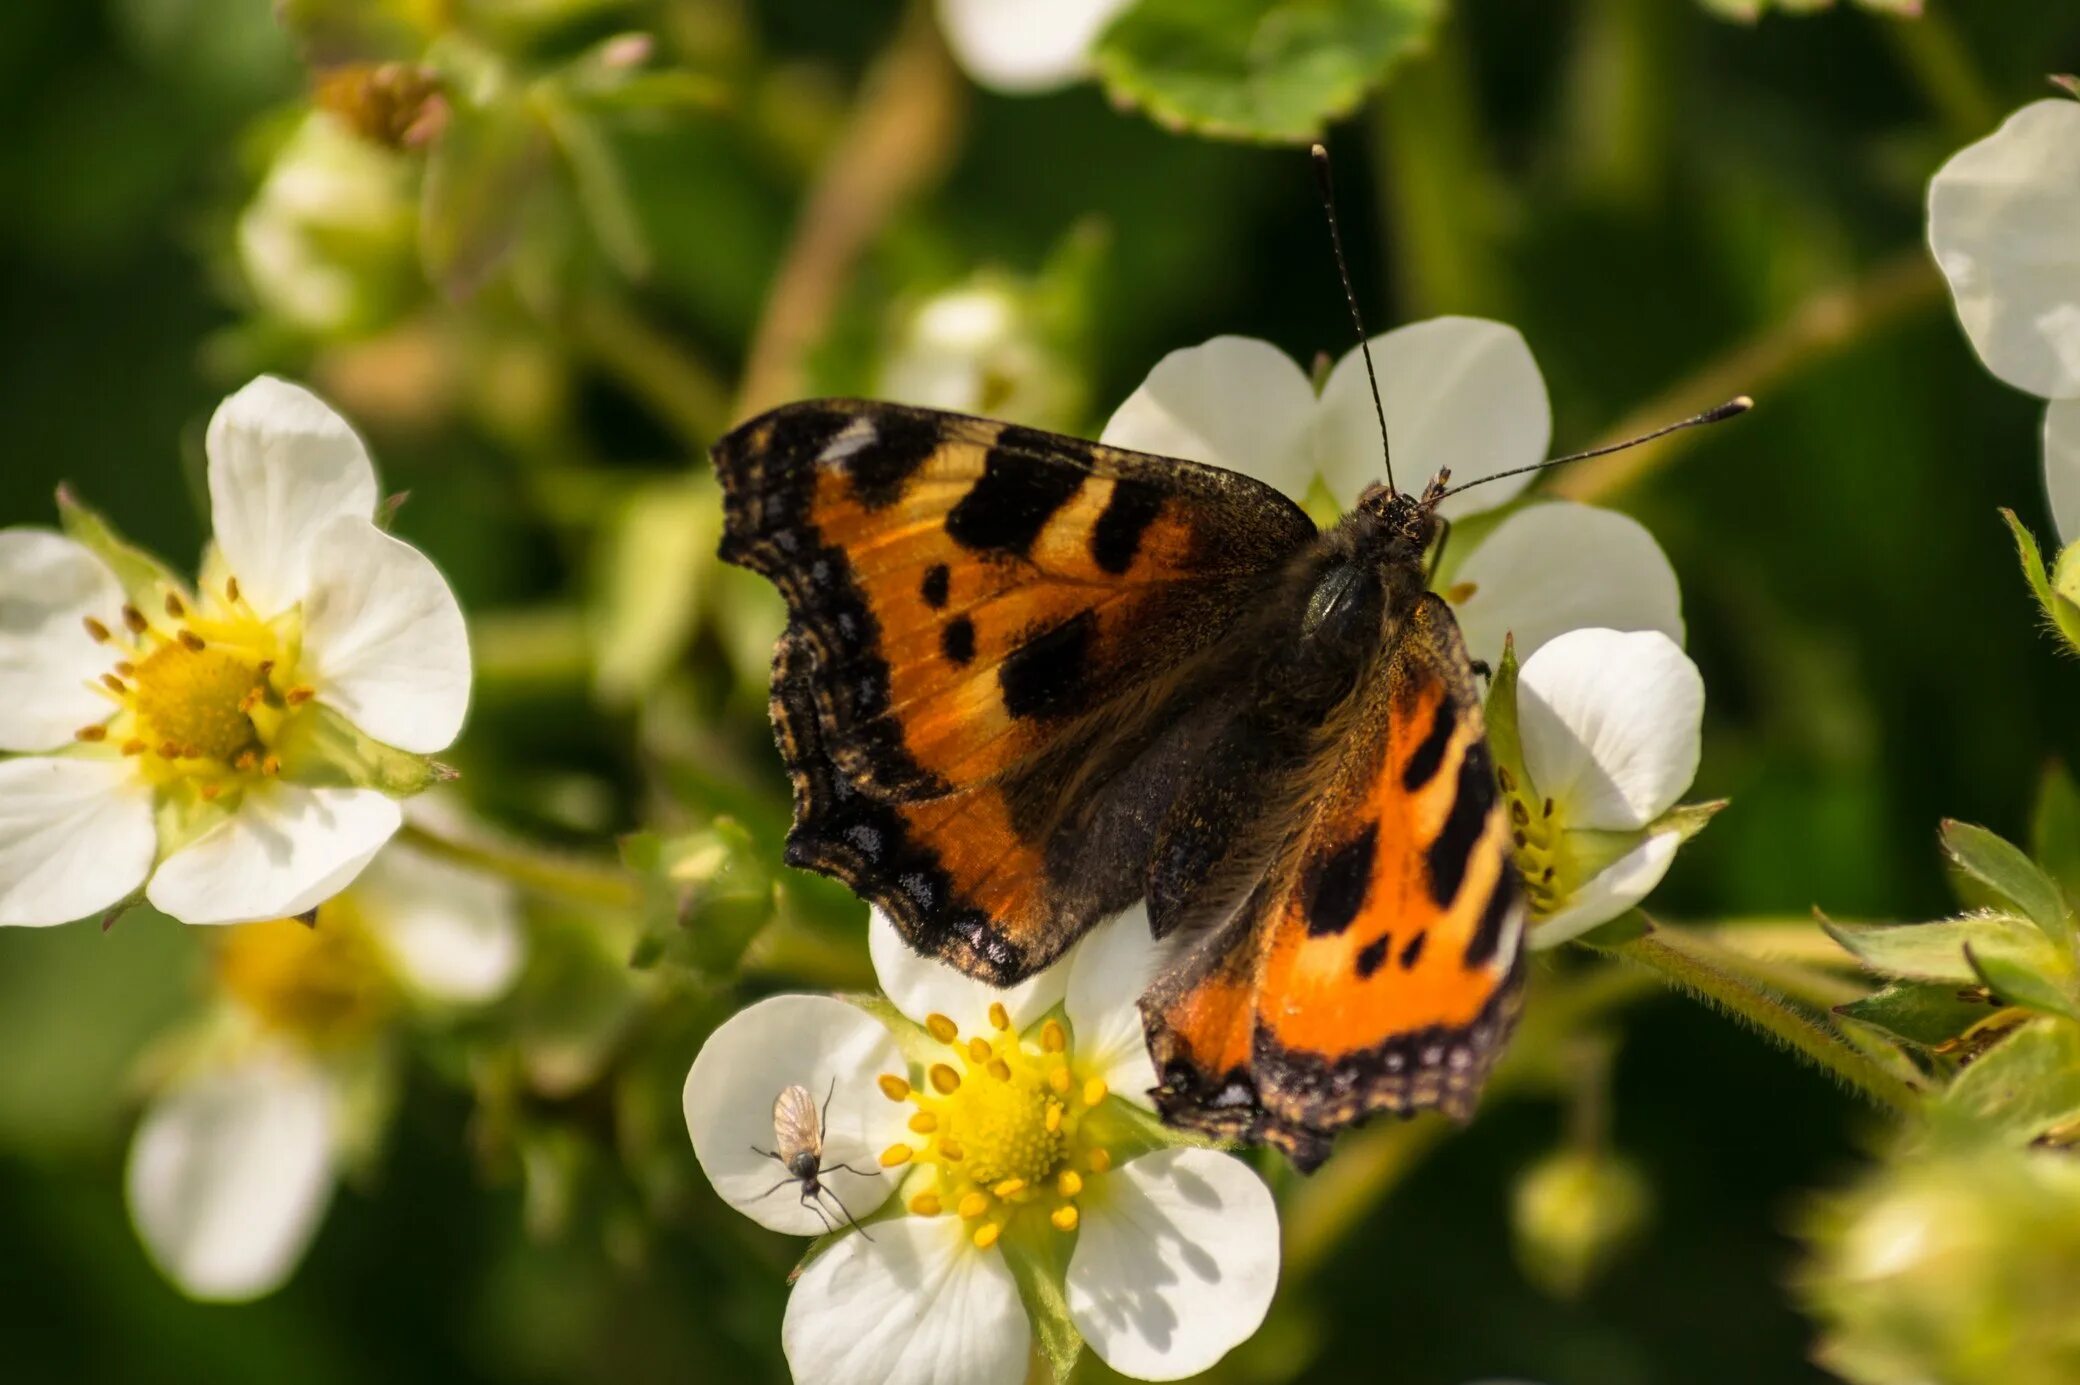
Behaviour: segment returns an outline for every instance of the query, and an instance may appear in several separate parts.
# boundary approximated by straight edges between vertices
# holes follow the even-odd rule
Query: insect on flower
[[[753,1152],[779,1162],[789,1173],[760,1196],[768,1196],[790,1183],[799,1185],[802,1203],[823,1217],[827,1229],[835,1230],[820,1205],[820,1198],[830,1196],[850,1226],[867,1235],[836,1193],[822,1183],[821,1176],[827,1171],[842,1170],[866,1177],[878,1177],[878,1170],[860,1170],[843,1163],[826,1165],[823,1161],[827,1111],[837,1082],[834,1077],[820,1109],[809,1091],[801,1084],[790,1084],[779,1092],[773,1106],[773,1138],[776,1149],[767,1150],[752,1146]]]

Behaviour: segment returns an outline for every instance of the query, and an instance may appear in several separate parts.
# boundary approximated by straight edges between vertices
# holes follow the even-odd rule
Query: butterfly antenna
[[[1623,451],[1690,428],[1718,423],[1743,414],[1753,407],[1753,399],[1747,396],[1739,396],[1710,410],[1626,440],[1477,478],[1436,494],[1432,503],[1478,485],[1504,478]]]
[[[1379,425],[1389,492],[1396,490],[1391,465],[1391,448],[1380,389],[1343,247],[1335,204],[1330,158],[1324,145],[1315,143],[1311,151],[1318,188],[1329,229],[1334,260],[1362,355]]]

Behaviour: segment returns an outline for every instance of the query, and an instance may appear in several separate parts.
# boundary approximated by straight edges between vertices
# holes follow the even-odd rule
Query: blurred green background
[[[1437,44],[1333,134],[1358,290],[1375,327],[1451,311],[1518,324],[1547,374],[1562,448],[1585,444],[1699,371],[1728,368],[1760,405],[1608,498],[1644,518],[1671,553],[1710,703],[1698,796],[1733,799],[1655,898],[1676,919],[1929,917],[1949,908],[1932,829],[1947,814],[2018,836],[2042,766],[2080,750],[2080,674],[2038,634],[1996,506],[2044,528],[2035,405],[1979,369],[1921,252],[1923,185],[1940,160],[2080,64],[2080,8],[2036,0],[1933,1],[1919,25],[1848,9],[1732,25],[1683,0],[1459,0]],[[592,632],[632,507],[677,502],[702,429],[641,378],[658,350],[722,390],[738,374],[804,187],[900,8],[835,0],[685,0],[581,6],[580,29],[649,28],[718,88],[712,111],[610,131],[648,261],[598,299],[488,289],[470,306],[418,305],[404,328],[349,342],[289,334],[255,310],[228,252],[232,224],[308,81],[263,0],[29,0],[0,8],[0,305],[3,522],[49,523],[53,485],[67,479],[147,544],[178,558],[200,545],[199,431],[215,401],[259,367],[310,378],[368,432],[389,485],[413,492],[399,528],[450,573],[483,641],[477,713],[456,758],[481,813],[575,843],[731,807],[769,834],[781,784],[725,613],[746,589],[715,586],[639,704],[599,687]],[[194,1005],[204,967],[194,938],[146,913],[114,928],[0,931],[0,1374],[10,1381],[679,1381],[783,1378],[776,1342],[790,1247],[722,1210],[697,1175],[672,1103],[705,1026],[774,979],[667,991],[625,1056],[616,1105],[588,1092],[530,1113],[564,1132],[578,1207],[544,1221],[541,1186],[483,1143],[454,1071],[415,1066],[391,1138],[338,1202],[290,1287],[249,1308],[193,1306],[157,1277],[130,1235],[119,1189],[140,1049]],[[1615,1141],[1650,1177],[1658,1211],[1642,1242],[1579,1300],[1557,1301],[1528,1284],[1511,1253],[1509,1186],[1556,1138],[1550,1103],[1499,1102],[1351,1222],[1228,1377],[1453,1384],[1485,1375],[1578,1385],[1822,1380],[1785,1287],[1803,1198],[1853,1170],[1872,1126],[1829,1082],[1689,1002],[1656,997],[1626,1014],[1615,1073]],[[816,388],[867,390],[889,317],[917,294],[987,268],[1033,276],[1085,227],[1064,343],[1091,433],[1164,352],[1227,331],[1266,337],[1303,359],[1349,340],[1304,155],[1169,135],[1086,86],[1031,100],[965,92],[946,173],[876,237],[810,370]],[[832,916],[830,978],[859,982],[864,951],[844,905],[814,896]],[[651,759],[667,730],[699,738],[666,773]],[[648,1163],[617,1173],[605,1151],[635,1147]]]

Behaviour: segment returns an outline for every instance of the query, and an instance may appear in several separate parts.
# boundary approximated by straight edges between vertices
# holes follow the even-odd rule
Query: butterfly
[[[1375,1113],[1438,1109],[1466,1119],[1520,1007],[1525,904],[1483,725],[1482,688],[1449,606],[1426,587],[1443,477],[1417,496],[1378,486],[1326,531],[1280,491],[1242,474],[976,418],[882,403],[828,399],[788,405],[743,424],[713,449],[727,515],[720,555],[773,581],[790,612],[773,664],[771,711],[795,798],[787,861],[837,878],[887,914],[912,946],[982,980],[1008,987],[1060,958],[1090,928],[1141,900],[1169,959],[1140,1002],[1162,1114],[1172,1125],[1279,1148],[1303,1170],[1320,1164],[1339,1131]]]

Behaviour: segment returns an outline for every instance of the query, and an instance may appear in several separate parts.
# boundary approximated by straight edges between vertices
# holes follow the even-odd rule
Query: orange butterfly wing
[[[1448,606],[1427,593],[1419,600],[1383,667],[1365,687],[1351,727],[1323,768],[1327,786],[1309,820],[1291,836],[1245,907],[1153,989],[1143,1003],[1165,1118],[1233,1137],[1270,1140],[1307,1168],[1321,1160],[1335,1131],[1374,1112],[1439,1108],[1465,1118],[1513,1021],[1521,977],[1522,889],[1510,860],[1511,831],[1485,742],[1478,686]]]
[[[889,914],[916,947],[997,984],[1010,984],[1059,956],[1089,925],[1140,897],[1143,864],[1122,851],[1110,870],[1049,856],[1050,843],[1084,804],[1081,790],[1115,753],[1123,762],[1160,726],[1163,694],[1260,602],[1255,599],[1317,531],[1301,510],[1272,488],[1234,473],[964,416],[850,400],[789,405],[745,424],[714,449],[727,507],[722,557],[767,575],[787,599],[792,623],[776,662],[773,713],[797,795],[789,861],[835,875]]]

